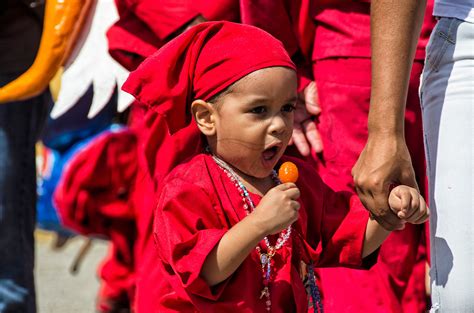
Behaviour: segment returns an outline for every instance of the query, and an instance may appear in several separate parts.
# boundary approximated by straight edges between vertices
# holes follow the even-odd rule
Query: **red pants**
[[[410,225],[401,231],[394,231],[381,247],[378,263],[369,271],[364,271],[341,268],[322,269],[319,271],[324,302],[325,312],[368,312],[372,313],[385,312],[423,312],[426,306],[425,277],[426,250],[423,225]],[[370,98],[370,59],[362,58],[339,58],[319,61],[315,63],[313,68],[322,110],[318,125],[324,146],[322,160],[313,160],[324,181],[335,190],[354,190],[351,170],[355,163],[367,140],[367,121]],[[425,166],[421,114],[418,95],[419,78],[424,64],[415,61],[411,76],[405,120],[406,139],[422,194],[425,186]]]

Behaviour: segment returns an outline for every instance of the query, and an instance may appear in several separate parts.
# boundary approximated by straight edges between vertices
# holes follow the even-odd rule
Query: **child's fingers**
[[[398,214],[399,218],[406,219],[409,212],[411,200],[412,200],[412,197],[410,192],[399,192],[400,202],[400,212],[398,212]]]
[[[412,197],[411,206],[414,210],[415,212],[419,209],[420,205],[420,199],[422,199],[421,195],[414,189],[411,190],[412,194]]]
[[[298,211],[299,210],[301,205],[300,204],[298,201],[292,201],[291,204],[291,208],[295,210],[296,211]]]
[[[420,197],[420,209],[419,207],[420,216],[417,220],[412,223],[416,224],[420,224],[423,223],[428,220],[430,213],[429,207],[427,206],[425,201],[423,197]]]
[[[421,197],[418,192],[414,189],[410,189],[411,197],[412,197],[409,210],[406,215],[405,219],[409,222],[411,223],[419,218],[420,199]]]
[[[406,216],[405,212],[401,211],[400,210],[397,214],[398,218],[403,219],[403,221],[406,217]]]
[[[286,193],[287,196],[289,196],[289,198],[295,200],[299,198],[300,196],[300,191],[296,184],[292,183],[283,183],[273,188],[273,189]]]
[[[292,188],[285,191],[290,198],[290,199],[295,200],[299,198],[300,196],[300,190],[297,188]]]
[[[401,210],[401,199],[399,190],[396,188],[392,191],[390,192],[388,202],[390,207],[394,213],[398,215],[398,214]]]
[[[280,184],[275,187],[274,188],[274,189],[282,191],[285,191],[293,188],[297,188],[296,184],[290,182],[288,183],[284,183]]]

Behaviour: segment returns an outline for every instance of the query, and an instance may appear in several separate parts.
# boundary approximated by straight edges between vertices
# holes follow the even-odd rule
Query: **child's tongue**
[[[264,150],[262,154],[264,159],[265,160],[269,160],[273,158],[274,157],[276,153],[276,149],[272,148]]]

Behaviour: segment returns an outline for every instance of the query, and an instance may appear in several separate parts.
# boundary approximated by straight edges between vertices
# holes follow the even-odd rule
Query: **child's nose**
[[[270,132],[273,134],[280,134],[284,133],[287,128],[287,126],[284,119],[280,116],[276,116],[272,119],[270,127]]]

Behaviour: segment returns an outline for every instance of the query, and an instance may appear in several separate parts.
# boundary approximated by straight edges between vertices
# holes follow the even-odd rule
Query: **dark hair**
[[[221,103],[222,98],[227,95],[233,92],[233,87],[235,83],[233,83],[233,84],[229,86],[222,91],[215,95],[210,98],[207,102],[211,103],[216,106],[219,107]]]

